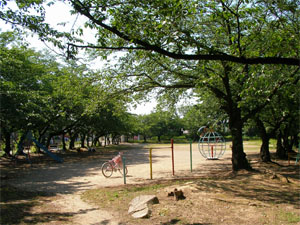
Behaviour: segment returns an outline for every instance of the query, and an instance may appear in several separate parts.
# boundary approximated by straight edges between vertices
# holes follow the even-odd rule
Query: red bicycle
[[[102,169],[102,174],[107,178],[111,177],[113,172],[116,172],[118,170],[123,176],[123,169],[124,171],[122,160],[122,152],[118,152],[120,153],[112,159],[102,164],[101,171]],[[127,175],[128,171],[127,167],[125,165],[125,175]]]

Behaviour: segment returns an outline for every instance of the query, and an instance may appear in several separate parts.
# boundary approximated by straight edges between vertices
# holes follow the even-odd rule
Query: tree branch
[[[182,54],[168,51],[160,47],[161,46],[151,44],[143,40],[131,37],[123,33],[115,27],[112,27],[102,22],[104,20],[98,20],[90,13],[89,8],[84,5],[78,0],[71,0],[74,7],[79,13],[87,17],[90,21],[99,26],[111,32],[121,38],[131,43],[137,44],[139,49],[141,45],[144,49],[144,50],[157,52],[158,53],[169,57],[174,59],[191,60],[205,60],[222,61],[226,61],[238,63],[243,64],[279,64],[300,66],[300,59],[294,58],[267,57],[258,57],[252,58],[238,57],[226,54],[196,54],[198,55],[192,54]]]
[[[95,49],[112,50],[146,50],[146,48],[144,47],[128,47],[124,46],[118,47],[100,46],[90,45],[77,45],[72,43],[68,43],[68,46],[71,46],[77,48],[86,48]]]
[[[259,105],[252,110],[251,110],[244,116],[243,121],[245,122],[254,115],[255,115],[259,112],[266,106],[267,106],[273,97],[282,86],[290,82],[286,81],[288,80],[283,80],[277,84],[273,90],[267,98],[267,99],[263,104]],[[298,70],[299,72],[299,67],[292,73],[291,77],[292,77],[297,74]],[[297,83],[300,78],[298,76],[295,82]]]

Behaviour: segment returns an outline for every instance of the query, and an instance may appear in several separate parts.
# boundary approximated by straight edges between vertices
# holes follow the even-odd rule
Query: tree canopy
[[[1,106],[0,111],[1,131],[2,137],[5,141],[5,152],[10,155],[11,139],[12,133],[21,135],[26,135],[27,131],[31,130],[36,138],[48,146],[51,138],[58,135],[63,135],[67,133],[73,137],[81,133],[92,135],[99,135],[113,134],[120,135],[126,133],[129,129],[125,118],[127,115],[124,97],[112,97],[110,90],[105,90],[101,83],[93,82],[93,72],[83,65],[79,66],[71,62],[67,64],[58,63],[56,58],[47,53],[37,52],[27,47],[14,42],[15,39],[13,33],[1,33],[0,38],[0,82],[1,86],[0,99]]]
[[[104,60],[110,54],[116,51],[125,51],[119,58],[119,62],[111,65],[105,70],[99,71],[98,82],[106,81],[103,85],[108,87],[112,84],[116,92],[125,94],[133,93],[136,98],[142,98],[154,90],[160,97],[168,100],[169,104],[175,103],[181,95],[194,94],[202,101],[214,101],[219,108],[218,110],[226,114],[233,141],[232,150],[232,161],[234,170],[250,168],[243,149],[242,134],[244,125],[248,120],[257,116],[275,98],[279,92],[291,83],[297,85],[299,81],[300,5],[299,0],[267,1],[228,0],[208,1],[200,0],[190,1],[174,0],[156,1],[88,0],[68,0],[74,14],[82,15],[87,19],[83,27],[69,33],[57,31],[44,22],[45,12],[42,2],[33,0],[25,4],[23,1],[16,1],[20,10],[11,10],[5,0],[2,6],[4,10],[0,13],[0,18],[14,25],[18,24],[27,27],[38,34],[41,39],[51,41],[66,51],[70,59],[75,58],[80,49],[88,49],[92,57],[101,56]],[[90,42],[83,37],[87,32],[95,34],[95,42]],[[63,38],[68,40],[66,46],[61,44]],[[34,8],[37,14],[31,14],[29,8]]]

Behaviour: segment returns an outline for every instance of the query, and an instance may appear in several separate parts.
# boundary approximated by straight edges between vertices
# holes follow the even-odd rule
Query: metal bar
[[[190,141],[190,169],[192,173],[192,138]]]
[[[174,168],[174,149],[173,144],[174,140],[172,138],[171,140],[171,144],[172,158],[172,175],[174,176],[175,173]]]
[[[150,168],[150,179],[152,180],[153,179],[152,174],[152,148],[149,149],[149,154]]]
[[[123,172],[124,184],[126,184],[126,170],[125,167],[126,169],[125,161],[125,157],[123,156],[121,156],[123,167]]]

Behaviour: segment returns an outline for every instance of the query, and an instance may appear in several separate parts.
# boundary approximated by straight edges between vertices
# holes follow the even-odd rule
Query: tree
[[[241,2],[237,3],[232,3],[220,1],[219,3],[201,3],[204,12],[198,11],[194,7],[194,12],[198,12],[201,18],[188,11],[185,17],[174,7],[167,8],[157,3],[151,9],[144,5],[139,6],[127,4],[115,13],[110,24],[114,24],[114,28],[105,27],[102,22],[97,21],[85,5],[79,5],[79,1],[73,1],[77,10],[88,17],[94,23],[114,34],[108,44],[121,44],[134,48],[143,48],[154,52],[144,52],[138,51],[128,54],[122,58],[124,64],[105,72],[109,79],[116,77],[123,79],[123,89],[130,91],[144,91],[144,94],[155,88],[166,91],[169,96],[171,91],[174,95],[182,94],[186,89],[200,90],[200,93],[209,92],[215,96],[222,110],[228,115],[230,131],[233,139],[232,152],[232,160],[233,170],[246,169],[250,168],[243,149],[242,131],[245,122],[264,108],[280,88],[288,83],[283,72],[283,66],[252,65],[249,61],[244,65],[231,63],[225,59],[219,63],[206,62],[194,61],[189,61],[187,52],[193,52],[198,58],[201,53],[231,55],[243,58],[252,57],[256,55],[271,55],[275,53],[281,55],[297,55],[297,46],[284,34],[286,29],[292,30],[295,34],[299,27],[296,22],[299,18],[292,20],[288,23],[281,23],[280,19],[295,15],[296,12],[287,6],[292,6],[293,2],[277,8],[267,3],[257,3],[250,8]],[[287,77],[298,75],[299,70],[295,66]],[[152,15],[157,16],[158,24],[151,23]],[[272,24],[278,24],[278,28],[275,32],[271,30]],[[266,39],[275,46],[266,46]],[[263,64],[267,62],[263,60],[253,64]],[[282,49],[284,45],[290,51],[288,52]],[[176,56],[168,54],[176,51]],[[259,41],[253,41],[254,36]],[[114,31],[119,28],[120,33]],[[147,44],[142,40],[148,40]],[[270,32],[274,36],[269,36]],[[285,37],[280,41],[280,37]],[[126,37],[121,35],[125,33]]]
[[[150,115],[136,115],[135,126],[135,131],[134,129],[135,134],[139,134],[143,136],[144,142],[147,142],[147,139],[152,137],[151,130],[150,132],[151,124],[151,119]]]
[[[101,51],[100,55],[105,56],[115,50],[129,50],[130,54],[123,58],[124,64],[111,72],[110,79],[116,76],[132,83],[123,84],[129,91],[142,91],[146,92],[155,88],[165,89],[168,93],[172,92],[178,95],[182,93],[187,89],[200,89],[211,92],[218,100],[222,110],[228,115],[230,128],[233,139],[232,156],[233,170],[246,169],[250,168],[243,150],[242,137],[242,130],[245,122],[262,110],[281,87],[288,83],[282,73],[284,66],[290,66],[288,77],[298,73],[299,63],[299,12],[299,1],[254,1],[250,3],[246,1],[189,1],[171,0],[166,2],[156,1],[123,2],[119,1],[89,1],[70,0],[75,11],[88,18],[86,26],[96,30],[97,42],[91,44],[82,42],[78,43],[75,38],[69,43],[67,50],[70,56],[76,55],[78,48],[88,48],[107,51]],[[28,25],[27,21],[28,15],[21,17],[13,17],[4,12],[1,17],[6,19],[11,18],[24,25]],[[266,88],[262,88],[266,81],[273,81]],[[44,37],[43,32],[34,26],[36,31]],[[60,36],[54,32],[45,32],[49,34]],[[269,79],[279,73],[277,79]],[[131,65],[136,70],[128,70]]]
[[[43,123],[44,119],[43,110],[47,109],[48,95],[50,89],[48,72],[50,68],[57,66],[52,60],[48,58],[46,59],[42,54],[35,51],[24,46],[19,47],[14,45],[7,47],[13,43],[7,41],[10,39],[4,38],[1,43],[0,51],[1,97],[1,109],[0,117],[1,123],[1,132],[3,132],[6,142],[5,152],[9,155],[10,149],[10,137],[13,132],[20,132],[21,136],[31,129],[36,129]],[[7,33],[2,33],[1,36],[7,36]],[[46,64],[44,60],[48,61]]]
[[[75,12],[87,17],[86,27],[97,30],[97,44],[77,46],[78,38],[72,37],[66,33],[56,31],[43,21],[46,14],[45,10],[40,1],[32,1],[24,3],[24,1],[15,1],[20,9],[15,11],[8,8],[5,0],[2,5],[1,19],[14,25],[18,24],[28,28],[39,34],[41,39],[51,40],[61,47],[63,47],[57,40],[53,40],[51,36],[58,38],[63,36],[73,41],[68,47],[69,54],[77,48],[93,48],[113,50],[130,50],[141,49],[154,52],[174,59],[191,60],[212,60],[239,63],[247,65],[264,64],[279,64],[299,66],[299,58],[297,54],[287,54],[289,50],[298,48],[296,39],[300,37],[296,35],[299,30],[299,5],[297,0],[272,2],[266,1],[254,1],[250,3],[246,1],[239,1],[235,2],[223,0],[215,1],[192,1],[186,2],[178,0],[171,0],[166,2],[152,1],[129,2],[100,0],[69,0]],[[231,45],[223,41],[216,41],[216,36],[227,39]],[[34,9],[38,15],[32,15],[28,9]],[[82,27],[77,32],[82,33]],[[258,41],[254,42],[255,37]]]
[[[286,158],[288,152],[292,150],[292,146],[297,143],[297,139],[299,131],[298,129],[299,119],[299,111],[298,107],[299,103],[299,91],[297,87],[299,82],[299,76],[289,82],[289,86],[286,86],[277,92],[270,104],[266,107],[264,111],[260,112],[255,118],[256,124],[259,129],[262,140],[262,144],[260,152],[260,157],[262,161],[266,162],[271,161],[269,150],[269,142],[270,138],[275,137],[278,133],[278,138],[281,139],[279,133],[282,133],[288,126],[288,132],[283,136],[286,141],[287,146],[283,147],[279,145],[282,140],[278,140],[277,147],[277,156],[280,158]],[[287,140],[291,136],[291,143]]]
[[[201,103],[196,104],[191,106],[187,106],[181,109],[183,115],[184,129],[189,131],[189,134],[187,136],[193,140],[198,140],[199,136],[198,132],[199,128],[203,126],[207,126],[214,129],[222,134],[227,134],[228,127],[226,114],[220,110],[220,106],[216,100],[213,100],[215,96],[209,95],[206,92],[206,96],[204,95],[201,96]]]

